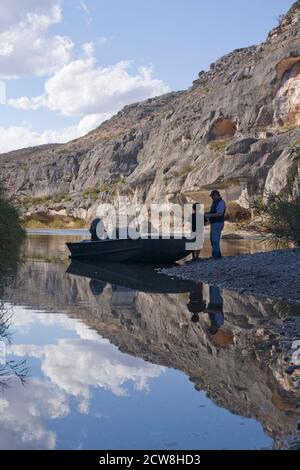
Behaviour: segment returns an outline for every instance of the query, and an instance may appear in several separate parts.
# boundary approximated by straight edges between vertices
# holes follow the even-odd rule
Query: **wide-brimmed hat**
[[[211,191],[210,196],[210,197],[214,197],[212,196],[216,194],[219,196],[220,196],[220,192],[219,191],[215,189],[216,190]]]

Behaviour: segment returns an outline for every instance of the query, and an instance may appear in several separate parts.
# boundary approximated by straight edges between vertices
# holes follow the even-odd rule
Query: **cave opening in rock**
[[[298,57],[292,57],[286,58],[282,60],[277,64],[276,68],[277,74],[277,78],[278,80],[282,80],[284,75],[286,74],[286,72],[292,69],[294,65],[300,62],[300,56],[296,56]]]
[[[274,101],[274,123],[278,126],[300,126],[300,56],[296,57],[292,57],[282,60],[277,66],[277,77],[280,82]]]
[[[210,141],[214,140],[227,139],[231,138],[235,135],[237,130],[237,126],[235,122],[230,119],[226,118],[221,118],[223,119],[218,119],[213,125],[210,131],[209,135],[209,139]]]

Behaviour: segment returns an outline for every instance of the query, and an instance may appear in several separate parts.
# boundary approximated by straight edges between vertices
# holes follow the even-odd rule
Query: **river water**
[[[155,272],[151,267],[101,265],[70,263],[65,246],[65,241],[79,239],[82,235],[61,234],[57,235],[29,235],[23,251],[24,258],[14,278],[2,279],[0,332],[2,336],[0,363],[0,449],[256,449],[280,447],[286,436],[295,432],[299,415],[295,397],[282,371],[281,351],[270,344],[271,333],[265,340],[270,325],[280,326],[289,316],[300,314],[294,307],[239,294],[205,285],[171,279]],[[259,242],[242,240],[223,243],[225,254],[252,252],[264,249]]]

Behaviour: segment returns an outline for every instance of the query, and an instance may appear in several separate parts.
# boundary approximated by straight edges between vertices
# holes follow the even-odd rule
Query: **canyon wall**
[[[120,196],[126,196],[133,202],[172,201],[184,201],[188,197],[201,202],[208,202],[209,189],[216,187],[222,190],[227,200],[246,206],[253,197],[262,194],[266,189],[280,191],[286,185],[287,177],[299,167],[300,139],[300,4],[298,0],[280,23],[261,45],[236,50],[213,63],[208,71],[202,71],[187,91],[175,92],[139,103],[127,106],[114,117],[86,136],[66,144],[46,146],[12,152],[0,155],[0,176],[10,194],[18,198],[22,205],[23,212],[29,214],[39,211],[66,216],[74,216],[87,220],[94,216],[99,203],[105,201],[117,203]]]

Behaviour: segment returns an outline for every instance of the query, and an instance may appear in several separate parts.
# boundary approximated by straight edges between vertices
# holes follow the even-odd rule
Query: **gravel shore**
[[[252,254],[230,257],[225,257],[219,260],[203,260],[188,262],[181,266],[171,268],[161,269],[160,272],[172,276],[197,281],[201,281],[221,287],[255,295],[261,297],[277,299],[300,305],[300,249],[290,249]]]

